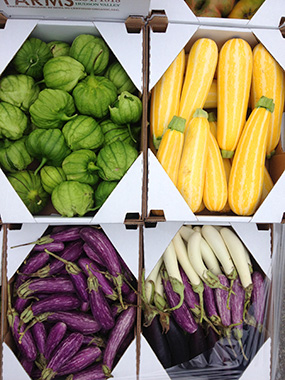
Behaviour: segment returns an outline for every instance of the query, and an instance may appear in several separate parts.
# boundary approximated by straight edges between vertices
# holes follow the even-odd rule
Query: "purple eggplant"
[[[32,328],[32,334],[38,350],[38,354],[37,363],[42,367],[40,368],[44,368],[46,364],[45,354],[45,350],[47,334],[46,329],[44,323],[40,322],[37,322]]]
[[[27,323],[32,320],[36,316],[45,312],[60,311],[65,311],[75,309],[80,307],[80,300],[74,295],[57,294],[55,295],[49,296],[44,299],[34,302],[29,306],[22,312],[20,317],[23,322]]]
[[[169,345],[165,335],[162,330],[158,315],[156,315],[148,326],[142,326],[142,332],[144,336],[148,342],[153,351],[164,368],[168,368],[171,367],[172,363]]]
[[[87,312],[90,308],[90,304],[89,299],[88,301],[82,302],[80,308],[81,311],[83,312]]]
[[[94,346],[90,346],[81,349],[69,360],[62,366],[60,368],[57,375],[61,376],[75,373],[81,371],[87,367],[92,364],[99,358],[101,354],[101,349],[98,347]]]
[[[49,260],[49,255],[43,250],[39,251],[41,252],[36,252],[30,255],[25,261],[22,265],[19,270],[20,274],[31,274],[36,271],[43,267]]]
[[[33,295],[40,293],[46,294],[63,293],[71,293],[75,292],[74,286],[70,279],[66,278],[67,277],[57,276],[59,277],[42,278],[30,279],[26,281],[17,289],[17,293],[19,297],[23,298],[27,298]]]
[[[49,250],[53,252],[62,252],[65,246],[63,242],[51,242],[45,244],[35,245],[33,249],[34,252],[41,252],[47,250]]]
[[[120,262],[117,251],[112,244],[103,231],[96,228],[90,227],[84,227],[80,232],[82,238],[102,259],[105,265],[109,272],[112,277],[118,291],[120,301],[122,302],[122,293],[127,295],[130,291],[129,286],[124,282],[124,278],[122,274],[122,270]]]
[[[215,298],[218,312],[221,319],[222,325],[225,327],[229,327],[231,324],[231,313],[230,308],[228,304],[228,291],[220,288],[215,288],[214,290],[215,294]],[[220,281],[221,284],[228,288],[229,288],[229,282],[226,276],[222,274],[221,273],[218,277]]]
[[[51,252],[47,251],[47,252],[58,260],[65,264],[65,268],[70,277],[70,278],[79,297],[83,302],[87,302],[88,300],[87,285],[87,280],[85,275],[76,263],[67,260],[59,256],[58,256]]]
[[[36,277],[48,277],[59,273],[65,266],[65,264],[59,260],[53,259],[50,263],[43,267],[39,270],[30,275]],[[77,241],[67,244],[66,246],[62,252],[61,257],[66,260],[71,261],[76,261],[80,256],[82,252],[83,248],[83,242],[81,241]]]
[[[91,366],[86,369],[81,371],[74,374],[69,375],[66,379],[67,380],[105,380],[106,378],[102,368],[102,365],[98,363]]]
[[[20,319],[18,314],[14,308],[12,308],[10,289],[10,287],[8,284],[8,299],[7,318],[14,340],[19,350],[23,357],[30,361],[35,361],[37,354],[37,350],[35,342],[33,337],[30,331],[25,332],[26,328],[25,324],[21,323],[21,319]]]
[[[117,319],[115,325],[111,331],[108,339],[106,345],[103,355],[103,369],[106,376],[110,376],[113,366],[114,361],[119,348],[122,343],[126,338],[135,325],[136,315],[136,307],[132,306],[122,312]]]
[[[25,308],[29,306],[31,303],[32,302],[31,299],[25,299],[18,297],[17,296],[14,302],[14,307],[17,312],[17,313],[21,314]]]
[[[29,360],[26,358],[22,356],[20,358],[20,362],[23,367],[29,376],[31,376],[34,368],[34,362]]]
[[[70,242],[81,239],[80,238],[80,231],[82,227],[80,226],[72,226],[59,231],[53,230],[51,234],[49,236],[53,241],[60,242]]]
[[[52,322],[56,322],[61,321],[67,324],[68,328],[73,331],[77,331],[83,334],[91,334],[100,331],[101,327],[98,321],[95,320],[93,316],[82,312],[72,311],[67,312],[61,311],[51,313],[46,313],[41,316],[42,320],[46,320]]]
[[[204,284],[204,293],[203,291],[204,296],[204,300],[205,310],[208,317],[214,325],[220,325],[221,323],[221,319],[218,313],[216,303],[214,291],[214,289],[210,287],[206,284]]]
[[[47,336],[44,354],[46,360],[49,360],[53,351],[56,348],[63,338],[67,330],[67,325],[63,322],[57,322],[56,324],[52,326]]]
[[[183,330],[191,334],[197,330],[197,324],[191,312],[187,306],[184,300],[179,308],[174,308],[179,304],[180,300],[180,295],[173,290],[171,283],[166,270],[162,270],[162,280],[167,300],[170,308],[172,308],[171,313],[178,324]]]
[[[100,287],[97,277],[88,269],[89,276],[87,280],[87,284],[89,293],[89,298],[91,311],[94,317],[101,325],[103,329],[108,330],[112,329],[115,324],[115,319],[112,313],[111,308]]]
[[[97,277],[99,283],[102,290],[106,297],[110,299],[111,300],[115,300],[119,297],[118,296],[116,292],[110,282],[104,275],[96,264],[95,262],[88,258],[81,258],[78,260],[78,264],[87,276],[89,275],[88,270],[89,269],[92,273],[93,275]]]
[[[103,338],[99,336],[93,335],[84,335],[83,345],[94,345],[100,347],[105,347],[105,343]]]
[[[101,257],[86,243],[84,243],[83,248],[84,251],[89,258],[101,266],[103,266],[104,268],[105,265]]]
[[[53,379],[56,375],[59,369],[75,355],[79,350],[82,344],[83,340],[83,335],[79,333],[74,332],[64,339],[55,351],[47,364],[46,368],[42,372],[41,380],[49,380]]]
[[[183,267],[179,267],[179,269],[184,287],[184,298],[185,302],[195,316],[201,320],[203,319],[203,310],[201,310],[201,306],[199,301],[199,297],[197,293],[195,293],[190,283],[186,274],[182,268]]]
[[[189,341],[191,334],[185,333],[175,321],[174,318],[169,318],[169,330],[165,334],[168,344],[170,348],[171,356],[171,366],[179,364],[189,360],[190,358],[190,348]]]
[[[263,327],[265,313],[266,305],[266,288],[265,281],[261,273],[256,271],[255,270],[252,274],[252,280],[253,286],[251,298],[253,308],[253,312],[254,316],[257,326],[257,328],[261,331]]]

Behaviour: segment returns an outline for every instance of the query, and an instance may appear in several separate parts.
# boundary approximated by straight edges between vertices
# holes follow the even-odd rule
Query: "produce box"
[[[210,211],[206,208],[201,211],[197,210],[193,213],[170,178],[160,164],[156,156],[157,152],[150,137],[149,141],[148,214],[154,213],[163,217],[165,221],[204,222],[210,223],[211,219],[215,224],[219,221],[265,223],[269,222],[278,223],[282,221],[285,208],[283,193],[284,195],[284,147],[282,137],[275,151],[275,155],[265,161],[273,182],[273,186],[264,201],[251,213],[247,214],[222,211],[218,212]],[[169,22],[166,29],[165,33],[155,33],[150,30],[150,99],[157,83],[179,54],[185,48],[186,55],[198,39],[207,38],[213,40],[217,45],[219,53],[225,42],[237,37],[242,39],[248,43],[252,50],[259,42],[281,68],[280,73],[284,73],[285,64],[284,47],[284,39],[279,29],[274,28],[235,27],[203,25]],[[281,127],[281,137],[284,133],[284,112]],[[209,113],[215,109],[217,108],[205,108]],[[162,49],[167,42],[168,50]],[[150,114],[152,114],[150,100]],[[249,107],[247,119],[250,113]]]
[[[125,308],[122,312],[132,310],[132,315],[129,320],[129,324],[125,319],[124,326],[130,326],[128,337],[125,336],[123,342],[126,346],[121,348],[120,360],[116,359],[112,373],[115,379],[121,379],[125,378],[134,379],[136,375],[136,341],[135,337],[136,329],[135,319],[136,313],[136,295],[132,290],[126,295],[126,285],[129,289],[136,289],[137,267],[137,260],[139,248],[139,235],[138,230],[127,230],[122,224],[118,225],[114,224],[111,225],[93,226],[80,225],[82,226],[35,224],[17,225],[10,225],[7,231],[7,249],[3,251],[3,260],[7,261],[7,266],[3,270],[3,278],[2,285],[5,296],[2,300],[2,309],[4,314],[9,310],[8,295],[8,289],[16,286],[15,281],[20,280],[21,275],[21,271],[28,272],[27,267],[23,266],[27,259],[36,255],[37,259],[34,263],[39,263],[39,253],[42,257],[43,250],[36,252],[34,251],[40,246],[32,243],[51,232],[63,232],[65,237],[62,236],[61,242],[68,238],[67,235],[72,239],[76,238],[72,231],[78,227],[82,230],[88,228],[96,232],[96,242],[102,242],[102,246],[111,244],[119,260],[124,275],[123,279],[122,296],[121,303],[117,297],[118,302],[114,299],[116,289],[114,294],[110,292],[108,297],[113,297],[108,300],[113,306],[113,310],[121,305]],[[13,379],[16,377],[23,379],[30,379],[35,377],[29,373],[28,368],[25,370],[20,362],[19,351],[16,346],[8,324],[7,319],[4,318],[3,337],[3,356],[1,372],[1,379],[6,380]],[[91,249],[93,254],[89,251],[88,256],[81,245],[83,234],[82,238],[78,238],[74,241],[64,242],[65,247],[64,251],[58,252],[58,257],[66,257],[66,251],[73,252],[77,251],[80,243],[81,254],[75,262],[79,265],[80,259],[84,266],[86,264],[93,274],[99,273],[105,278],[106,269],[102,265],[95,261],[94,251],[94,247]],[[96,333],[94,329],[93,338],[97,337],[96,341],[103,353],[102,343],[109,336],[108,331],[112,331],[106,326],[105,332]],[[68,335],[77,331],[72,329],[71,325],[66,321],[68,329],[63,337],[64,340]],[[103,283],[102,278],[97,277],[102,287],[108,293],[106,284],[111,284],[111,279]],[[56,322],[44,322],[47,334],[49,333],[49,329],[56,325]],[[93,320],[90,309],[81,309],[81,317],[84,314]],[[71,278],[65,275],[55,274],[53,278],[62,279],[69,282]],[[54,263],[50,268],[61,263],[58,258],[53,257],[48,260]],[[30,277],[31,280],[46,280],[46,277]],[[15,299],[12,294],[12,303],[19,312],[19,304],[14,303]],[[107,321],[107,308],[104,313],[101,313]],[[102,311],[103,303],[95,309]],[[44,287],[44,292],[47,292],[51,287]],[[56,248],[50,245],[49,248],[55,252]],[[43,270],[41,274],[37,271],[37,275],[44,276]],[[86,336],[87,330],[80,332]],[[112,260],[116,262],[115,256],[112,256]],[[73,282],[74,286],[79,284],[79,282]],[[76,312],[80,312],[80,308],[77,307]],[[107,254],[106,246],[103,248]],[[70,294],[67,289],[66,296]],[[63,265],[68,273],[68,268]],[[101,237],[105,235],[104,241]],[[70,255],[69,260],[73,260]],[[100,289],[100,294],[104,293]],[[45,246],[41,245],[42,250]],[[42,268],[47,267],[43,264]],[[121,289],[118,285],[117,290]],[[57,270],[61,270],[58,266]],[[39,299],[40,295],[36,297]],[[53,241],[56,242],[57,238]]]
[[[276,370],[276,355],[278,344],[278,331],[280,282],[279,267],[282,254],[281,241],[275,231],[264,225],[238,223],[183,225],[176,222],[158,223],[156,229],[146,229],[145,234],[145,275],[146,303],[143,307],[142,322],[146,324],[142,329],[142,351],[140,365],[142,378],[177,379],[205,378],[210,379],[240,379],[247,380],[257,375],[264,380],[271,378],[271,372]],[[181,237],[187,255],[188,247],[193,245],[197,236],[193,237],[192,232],[201,233],[201,227],[204,238],[204,243],[209,244],[210,238],[209,232],[213,227],[222,237],[222,229],[230,229],[239,241],[239,245],[243,246],[249,254],[250,259],[254,269],[252,273],[256,272],[264,278],[267,285],[265,286],[266,300],[264,306],[265,311],[263,336],[252,327],[243,322],[243,354],[241,348],[232,337],[231,343],[226,339],[211,341],[211,334],[207,337],[207,329],[203,330],[205,335],[199,329],[191,333],[184,332],[191,327],[183,322],[190,320],[185,316],[179,320],[178,311],[169,310],[170,318],[169,331],[161,334],[162,326],[167,327],[167,320],[164,313],[158,313],[154,319],[150,318],[155,310],[168,310],[172,305],[172,296],[168,295],[166,305],[161,299],[161,291],[160,282],[157,273],[161,274],[164,288],[168,294],[167,277],[166,273],[176,278],[177,271],[172,269],[177,266],[177,258],[179,271],[183,279],[181,268],[186,268],[184,255],[180,245]],[[203,301],[204,309],[207,316],[211,315],[207,309],[207,303],[210,298],[206,298],[204,282]],[[185,295],[188,288],[185,283],[183,305],[193,302]],[[192,314],[199,320],[199,309],[195,311],[192,304]],[[151,281],[154,281],[154,293],[149,292]],[[163,262],[167,271],[155,272],[156,268],[163,268]],[[158,358],[160,366],[154,366],[155,357]],[[190,268],[184,270],[189,279]],[[252,297],[248,312],[252,312]],[[196,297],[196,305],[201,304]],[[180,294],[178,285],[175,291]],[[177,325],[182,327],[184,331],[181,335],[181,329]],[[206,346],[202,343],[208,338]],[[252,356],[244,358],[250,352]],[[179,301],[179,296],[177,296],[176,305]],[[172,353],[169,357],[169,346]],[[190,235],[188,227],[192,227]],[[173,259],[173,251],[177,256]],[[178,359],[174,356],[179,352]],[[208,269],[211,264],[205,264]],[[256,274],[251,274],[252,280]],[[214,292],[220,292],[213,287]],[[215,304],[219,304],[218,297]],[[171,340],[175,335],[175,342]],[[179,232],[180,240],[177,235]]]
[[[132,82],[135,95],[142,104],[143,82],[142,67],[143,43],[142,19],[146,16],[149,10],[149,2],[131,1],[106,2],[96,1],[81,3],[76,2],[43,4],[37,3],[30,3],[26,2],[20,5],[8,1],[0,1],[0,12],[8,18],[4,27],[0,32],[0,44],[5,46],[5,51],[2,55],[0,69],[3,78],[6,74],[16,54],[26,41],[32,38],[40,39],[45,43],[58,40],[71,44],[77,36],[87,34],[102,38],[109,50],[109,62],[118,62]],[[51,220],[69,223],[73,224],[76,218],[76,223],[98,223],[111,220],[115,223],[124,222],[127,212],[141,214],[142,162],[142,147],[141,142],[142,126],[142,117],[137,121],[130,122],[132,130],[132,141],[136,141],[137,153],[125,166],[128,172],[118,185],[102,208],[97,207],[95,211],[86,212],[83,216],[81,210],[74,218],[65,216],[61,211],[56,210],[49,201],[44,210],[32,212],[27,208],[7,178],[7,171],[0,170],[2,200],[0,206],[1,219],[3,223],[32,223],[36,222],[47,223]],[[129,159],[132,155],[122,154],[121,156]],[[77,103],[75,111],[79,114]],[[138,111],[140,113],[142,109],[140,104]],[[130,24],[126,23],[127,19],[131,20]],[[115,180],[114,186],[119,181]],[[100,153],[97,148],[96,154]],[[100,122],[97,116],[96,121]],[[134,161],[132,166],[130,161]]]
[[[282,23],[282,18],[284,11],[284,4],[282,0],[246,1],[229,1],[225,2],[221,1],[209,1],[183,0],[179,3],[175,1],[175,12],[173,12],[174,6],[170,0],[163,1],[163,3],[159,0],[152,0],[151,5],[152,9],[164,9],[166,13],[171,21],[182,21],[188,23],[192,23],[193,21],[202,25],[213,25],[247,27],[257,26],[258,27],[279,27]],[[232,10],[233,12],[230,18],[229,16]],[[233,8],[237,5],[235,9]]]

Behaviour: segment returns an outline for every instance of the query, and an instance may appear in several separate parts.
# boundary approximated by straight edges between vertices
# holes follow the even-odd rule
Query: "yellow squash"
[[[215,137],[211,132],[209,135],[209,146],[206,167],[205,178],[205,182],[203,196],[203,201],[206,208],[210,211],[217,212],[223,210],[224,207],[227,201],[227,181],[223,161],[219,147]]]
[[[273,188],[274,184],[270,175],[265,165],[264,167],[264,179],[263,183],[261,199],[260,200],[259,205],[261,205],[269,193],[272,189]]]
[[[225,42],[221,49],[219,56],[217,80],[217,140],[222,152],[222,156],[226,158],[231,158],[237,145],[240,135],[245,123],[249,100],[252,72],[252,50],[249,44],[244,40],[240,38],[234,38]]]
[[[252,215],[258,206],[261,197],[264,178],[264,170],[268,129],[274,106],[273,100],[262,96],[255,107],[252,111],[246,123],[241,136],[233,159],[228,188],[228,200],[232,211],[238,215]]]
[[[184,140],[185,119],[175,116],[174,116],[171,121],[168,127],[161,140],[158,151],[156,156],[158,160],[176,187],[176,183],[177,185],[178,172],[182,151]]]
[[[205,109],[208,109],[217,108],[217,79],[213,79],[211,86],[206,99],[204,106]]]
[[[215,112],[209,112],[208,117],[209,124],[210,128],[210,130],[216,139],[217,137],[217,120]]]
[[[170,122],[173,116],[178,114],[181,91],[185,68],[185,51],[183,49],[168,68],[154,87],[151,93],[150,110],[150,136],[153,142],[154,147],[158,149],[160,141]]]
[[[251,94],[251,107],[253,108],[261,96],[265,96],[273,99],[275,106],[272,116],[269,128],[267,147],[266,153],[268,158],[272,155],[280,139],[282,116],[284,107],[285,87],[285,75],[284,71],[277,61],[272,56],[263,45],[259,43],[253,48],[253,70]]]
[[[225,158],[223,158],[223,163],[226,176],[227,183],[227,187],[228,186],[230,174],[231,168],[231,159]],[[227,213],[231,211],[228,201],[228,198],[227,201],[224,207],[221,211],[223,213]]]
[[[188,130],[185,134],[184,144],[179,169],[178,176],[177,187],[184,199],[187,203],[192,211],[193,212],[197,212],[200,208],[203,198],[203,193],[204,187],[206,166],[208,151],[208,145],[210,130],[209,123],[207,119],[208,115],[207,112],[201,109],[197,109],[194,114],[189,125]]]
[[[218,48],[216,43],[212,39],[206,38],[200,38],[192,46],[189,53],[186,68],[185,78],[183,83],[180,103],[179,112],[179,116],[180,116],[186,119],[186,131],[190,121],[194,113],[197,108],[203,108],[212,83],[216,69],[218,57]]]

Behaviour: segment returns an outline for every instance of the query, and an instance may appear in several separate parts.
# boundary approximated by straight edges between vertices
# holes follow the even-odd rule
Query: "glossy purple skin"
[[[18,297],[17,297],[14,303],[14,307],[16,311],[20,314],[23,312],[26,307],[31,304],[31,299],[25,299]]]
[[[71,280],[65,277],[59,276],[57,277],[41,278],[37,278],[28,280],[27,284],[29,291],[29,296],[39,293],[45,294],[64,293],[71,293],[75,292],[74,286]],[[17,289],[20,297],[20,293],[21,288]],[[25,287],[25,283],[20,286]]]
[[[95,360],[99,358],[101,354],[101,349],[98,347],[94,346],[90,346],[79,350],[76,354],[61,367],[60,368],[57,374],[61,376],[81,371],[87,367],[95,362]]]
[[[61,257],[66,260],[75,262],[80,256],[82,252],[83,248],[83,242],[81,241],[76,241],[68,244],[62,252]],[[65,264],[57,259],[55,258],[51,259],[51,261],[49,265],[48,270],[47,276],[51,276],[57,274],[63,269],[65,268]]]
[[[89,276],[89,271],[88,273],[87,266],[89,268],[93,275],[95,275],[100,285],[102,290],[106,296],[110,298],[115,300],[117,297],[116,293],[114,289],[109,280],[105,277],[103,273],[100,273],[100,269],[93,260],[92,260],[88,258],[81,258],[78,260],[78,264],[87,276]]]
[[[29,375],[31,376],[34,366],[34,362],[26,359],[25,357],[21,357],[20,360],[20,362],[23,367],[28,374]]]
[[[46,343],[45,351],[44,354],[47,360],[49,360],[53,351],[61,341],[63,338],[67,330],[67,325],[63,322],[58,322],[53,326],[52,326],[47,336]]]
[[[264,319],[266,304],[266,288],[264,279],[261,273],[256,271],[255,270],[252,274],[252,280],[253,288],[251,298],[253,306],[254,314],[255,319],[258,324],[262,324],[264,323]]]
[[[100,323],[103,329],[108,330],[112,329],[113,328],[115,324],[115,320],[113,316],[112,311],[109,304],[106,299],[101,290],[99,286],[97,290],[93,289],[89,289],[89,296],[90,306],[92,314],[96,320]]]
[[[62,341],[58,347],[53,353],[47,365],[47,368],[51,368],[54,372],[57,372],[71,357],[77,353],[81,346],[83,341],[83,335],[79,333],[74,332],[64,339]]]
[[[117,252],[112,244],[106,236],[103,231],[95,228],[89,227],[84,227],[80,232],[81,238],[101,257],[104,263],[111,275],[116,276],[121,273],[121,267]]]
[[[231,321],[231,313],[230,308],[227,307],[228,297],[228,291],[223,289],[217,288],[215,288],[215,298],[219,315],[221,319],[222,324],[226,327],[230,326],[232,322]],[[229,288],[229,282],[226,276],[222,274],[218,275],[218,276],[220,283],[228,288]]]
[[[31,306],[32,311],[34,316],[43,313],[47,312],[60,311],[65,311],[75,309],[79,307],[80,307],[80,300],[75,296],[73,295],[58,294],[50,296],[49,296],[44,299],[37,301],[34,302]]]
[[[80,231],[82,227],[78,226],[73,226],[75,227],[70,227],[63,230],[57,231],[52,232],[49,236],[57,242],[69,242],[77,240],[81,239],[80,238]]]
[[[37,350],[35,342],[31,332],[28,330],[23,336],[20,344],[19,345],[20,333],[25,330],[26,326],[25,324],[20,325],[21,320],[20,319],[17,313],[14,316],[14,322],[12,328],[11,326],[12,334],[13,336],[16,344],[23,357],[31,361],[35,361],[35,360],[37,356]]]
[[[230,297],[230,298],[231,319],[233,324],[237,324],[239,323],[240,324],[234,327],[237,328],[241,330],[243,329],[243,316],[244,308],[245,296],[245,292],[243,288],[239,278],[238,278],[234,280],[234,281],[232,289],[233,292]]]
[[[200,307],[198,294],[194,292],[186,274],[182,268],[180,268],[180,272],[183,284],[184,284],[184,299],[186,303],[190,309],[195,309],[195,307]]]
[[[218,315],[215,298],[214,290],[206,284],[204,284],[204,293],[203,291],[204,304],[207,316],[210,318],[213,317],[217,317]]]
[[[88,302],[89,299],[87,289],[87,279],[84,273],[82,272],[78,272],[80,273],[74,274],[69,273],[70,278],[79,297],[83,302]]]
[[[102,266],[104,266],[104,262],[103,261],[97,253],[86,243],[84,243],[83,248],[84,251],[89,258],[95,262]]]
[[[19,272],[23,274],[31,274],[41,268],[49,261],[50,257],[48,253],[44,252],[44,250],[39,251],[41,252],[36,252],[32,254],[31,255],[24,263],[20,268]]]
[[[109,338],[106,345],[103,355],[103,364],[111,371],[112,371],[115,358],[119,348],[122,343],[134,327],[136,318],[136,307],[130,307],[123,311],[116,320],[116,324],[110,332]]]
[[[105,380],[106,378],[102,369],[102,365],[100,364],[95,364],[91,366],[82,371],[76,373],[69,379],[72,380]]]
[[[191,312],[187,306],[185,300],[179,308],[171,311],[172,314],[177,323],[182,329],[191,334],[195,332],[197,329],[197,324]],[[179,304],[180,298],[180,297],[177,293],[173,291],[171,283],[169,280],[164,280],[163,278],[163,284],[166,295],[167,300],[170,307],[174,307]]]
[[[34,246],[33,251],[37,252],[41,252],[45,250],[46,249],[50,251],[55,253],[57,252],[61,252],[64,248],[65,247],[63,242],[59,242],[58,240],[58,242],[54,242],[43,244],[39,244]]]
[[[44,354],[45,352],[45,350],[47,335],[46,329],[43,322],[37,322],[36,324],[32,326],[32,334],[38,350],[40,354]]]
[[[77,331],[83,334],[91,334],[100,331],[101,327],[98,321],[95,320],[94,317],[88,314],[81,312],[74,311],[64,312],[58,311],[60,312],[51,313],[46,319],[51,322],[56,322],[61,321],[67,324],[68,328],[73,331]]]

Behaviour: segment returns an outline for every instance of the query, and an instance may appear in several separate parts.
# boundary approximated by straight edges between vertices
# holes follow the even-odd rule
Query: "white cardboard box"
[[[11,247],[21,244],[33,242],[45,234],[46,229],[50,226],[47,224],[42,224],[34,223],[32,224],[24,224],[18,229],[8,229],[7,236],[7,280],[9,281],[16,272],[33,247],[33,244],[14,248]],[[138,263],[139,241],[139,229],[127,229],[122,223],[117,224],[106,224],[100,225],[110,240],[137,279],[138,276]],[[7,343],[3,342],[3,367],[2,372],[3,380],[13,380],[17,378],[22,380],[31,379],[24,370],[14,353]],[[126,379],[134,380],[136,377],[136,341],[134,340],[129,347],[117,365],[112,373],[115,379],[121,380]]]
[[[272,249],[272,236],[271,229],[259,229],[257,225],[253,223],[248,224],[242,223],[238,223],[222,222],[215,225],[223,225],[232,227],[266,276],[271,280],[272,274],[272,257],[282,252],[276,252],[278,248]],[[165,250],[176,233],[184,223],[170,222],[166,223],[160,222],[154,230],[150,228],[145,230],[145,238],[144,242],[145,250],[145,276],[146,278]],[[272,354],[271,349],[272,337],[270,336],[265,342],[249,365],[243,373],[239,380],[251,380],[256,376],[263,380],[270,380]],[[142,343],[143,351],[141,358],[142,379],[150,379],[154,378],[161,379],[170,379],[167,373],[162,367],[154,369],[156,375],[152,375],[153,357],[154,353],[146,341]],[[273,316],[273,307],[270,311],[270,317],[267,323],[271,324]],[[186,379],[185,374],[182,373],[181,378],[177,374],[177,379]],[[277,290],[275,295],[273,295],[274,300],[279,299]],[[198,225],[203,225],[203,223],[192,223]]]
[[[45,41],[62,40],[70,43],[78,35],[84,33],[102,36],[114,54],[125,69],[140,92],[143,88],[142,65],[143,43],[143,33],[128,33],[126,28],[125,21],[129,15],[137,15],[146,16],[149,9],[149,2],[124,0],[112,1],[93,1],[84,3],[80,9],[77,1],[58,2],[54,2],[48,6],[38,6],[39,2],[30,3],[26,1],[20,6],[15,6],[15,2],[0,0],[0,11],[9,16],[4,29],[0,29],[0,46],[2,50],[0,64],[0,76],[25,40],[30,36],[40,38]],[[57,214],[53,215],[32,215],[22,201],[7,179],[6,175],[0,169],[0,189],[2,196],[0,202],[0,215],[3,223],[46,223],[58,221],[62,223],[71,224],[75,223],[94,224],[109,221],[116,223],[123,223],[127,212],[135,212],[140,214],[141,210],[142,186],[142,155],[140,155],[104,205],[95,216],[64,218]]]
[[[249,28],[222,26],[207,26],[194,24],[178,23],[169,23],[165,33],[150,33],[150,91],[157,82],[174,59],[186,44],[189,46],[199,38],[206,37],[211,38],[216,41],[219,48],[230,38],[239,37],[245,39],[253,48],[259,41],[263,44],[285,70],[285,41],[279,29]],[[277,223],[281,222],[285,211],[285,200],[284,196],[285,180],[285,175],[283,173],[265,200],[252,216],[220,215],[216,215],[208,213],[196,215],[192,212],[161,166],[153,153],[149,149],[148,205],[148,214],[153,210],[163,210],[165,215],[166,221],[202,222],[215,223],[220,221],[239,222],[267,223],[268,222]],[[162,48],[167,42],[167,49]],[[285,124],[283,123],[282,131],[284,132]]]

